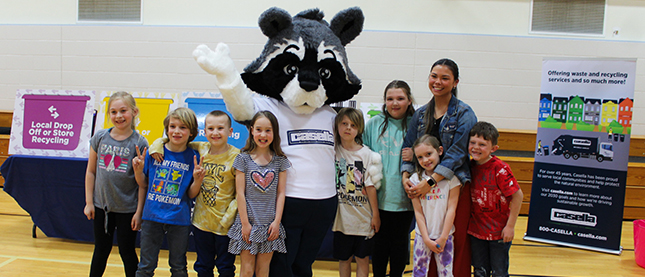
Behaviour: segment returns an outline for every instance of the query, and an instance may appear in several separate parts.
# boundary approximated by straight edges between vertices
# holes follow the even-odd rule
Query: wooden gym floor
[[[38,230],[38,238],[31,238],[32,221],[26,212],[20,208],[10,196],[3,191],[0,194],[0,277],[9,276],[31,277],[36,276],[87,276],[93,248],[92,244],[47,237]],[[645,269],[638,266],[634,261],[633,222],[623,221],[622,244],[624,249],[622,255],[614,255],[525,241],[521,238],[526,230],[527,216],[521,216],[518,220],[515,239],[511,248],[510,276],[645,276]],[[336,261],[317,261],[314,265],[314,275],[318,277],[327,277],[338,276]],[[111,254],[105,276],[123,276],[122,264],[115,246]],[[157,276],[170,276],[167,264],[167,251],[161,250],[159,266],[156,271]],[[195,253],[188,252],[189,276],[198,276],[191,268],[195,260]],[[411,276],[409,265],[404,276]],[[239,269],[239,259],[237,263]]]

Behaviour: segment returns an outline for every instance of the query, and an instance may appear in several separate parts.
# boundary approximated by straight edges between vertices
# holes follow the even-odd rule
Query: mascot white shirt
[[[325,199],[335,196],[336,192],[334,176],[335,176],[334,136],[332,127],[336,113],[331,107],[327,106],[318,109],[307,115],[299,115],[293,112],[285,103],[269,98],[254,98],[255,107],[259,110],[267,110],[272,112],[278,120],[282,148],[292,165],[287,171],[287,177],[286,196],[305,199]]]

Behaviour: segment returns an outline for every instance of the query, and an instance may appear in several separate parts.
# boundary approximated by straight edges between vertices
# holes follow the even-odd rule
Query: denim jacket
[[[470,130],[477,121],[476,115],[470,106],[453,96],[449,103],[447,111],[440,123],[440,139],[443,147],[444,153],[443,157],[439,165],[435,168],[434,172],[448,179],[456,175],[462,184],[472,181],[468,161],[469,160],[468,147]],[[412,147],[415,140],[425,134],[426,124],[424,118],[428,105],[426,104],[417,110],[410,121],[402,148]],[[401,172],[415,173],[415,165],[411,162],[403,161],[401,167]]]

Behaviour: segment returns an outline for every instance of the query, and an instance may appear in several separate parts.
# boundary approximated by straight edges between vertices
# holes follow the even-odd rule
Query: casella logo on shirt
[[[309,129],[301,129],[297,130],[287,130],[288,144],[291,145],[316,144],[328,145],[333,146],[334,144],[334,137],[333,133],[327,130]]]

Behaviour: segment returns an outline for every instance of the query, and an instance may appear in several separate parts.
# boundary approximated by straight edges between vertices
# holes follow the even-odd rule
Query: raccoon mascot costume
[[[274,253],[269,276],[281,277],[298,276],[312,276],[311,268],[324,237],[334,219],[337,203],[335,181],[333,121],[336,113],[328,104],[349,100],[361,89],[360,81],[350,70],[344,46],[358,36],[362,30],[364,19],[362,11],[355,7],[340,12],[328,24],[323,18],[323,13],[317,9],[303,11],[292,18],[288,12],[278,8],[272,8],[264,12],[259,19],[259,25],[263,33],[269,39],[259,57],[245,68],[242,74],[237,71],[229,54],[228,46],[220,42],[214,52],[204,45],[198,46],[193,55],[201,67],[209,73],[215,75],[218,86],[228,109],[238,122],[249,121],[257,111],[268,110],[275,114],[279,122],[281,146],[293,166],[287,172],[286,200],[282,220],[286,233],[287,254]],[[252,91],[267,97],[253,97]]]

